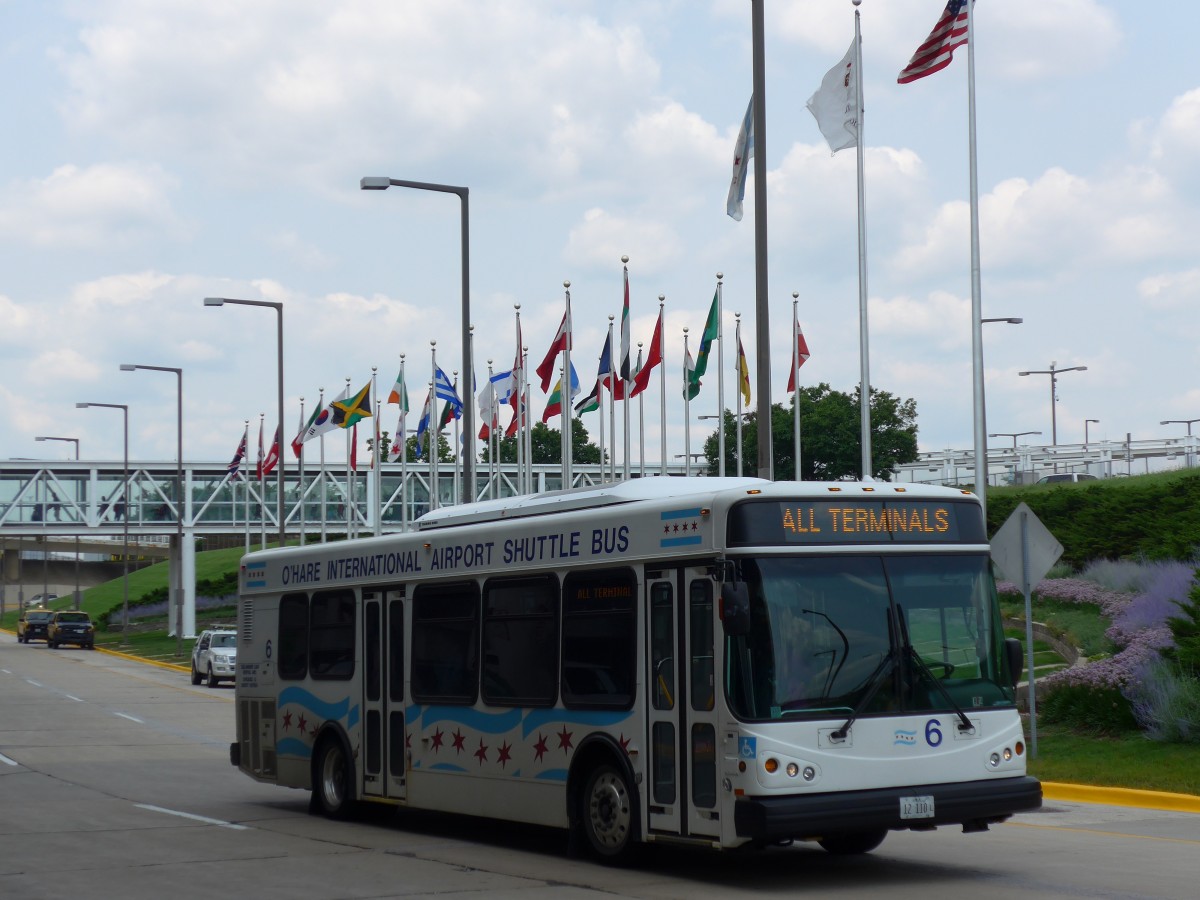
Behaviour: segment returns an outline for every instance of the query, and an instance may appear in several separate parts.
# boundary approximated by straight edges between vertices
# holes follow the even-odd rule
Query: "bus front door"
[[[404,591],[388,589],[378,592],[363,592],[363,757],[361,761],[364,796],[404,799],[406,786],[406,747],[403,696],[404,684]]]
[[[650,757],[647,796],[650,832],[709,838],[720,836],[717,765],[716,676],[714,665],[714,582],[705,569],[693,567],[647,571],[647,682],[649,686],[648,727]]]

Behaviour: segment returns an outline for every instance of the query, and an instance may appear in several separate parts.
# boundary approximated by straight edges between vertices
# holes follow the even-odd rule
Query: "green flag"
[[[718,300],[719,294],[715,293],[701,338],[694,368],[689,367],[688,377],[689,385],[689,399],[694,399],[699,392],[700,380],[705,373],[712,342],[719,338],[719,317]]]
[[[699,392],[701,385],[699,378],[696,371],[696,365],[693,361],[690,350],[685,351],[685,359],[684,363],[685,371],[685,379],[684,392],[685,398],[689,401],[695,399]]]
[[[335,401],[331,404],[335,424],[342,429],[349,428],[361,420],[372,416],[370,391],[371,385],[369,381],[366,386],[349,398]]]
[[[577,403],[574,408],[576,414],[581,414],[599,409],[599,381],[598,379],[590,394],[582,400]]]

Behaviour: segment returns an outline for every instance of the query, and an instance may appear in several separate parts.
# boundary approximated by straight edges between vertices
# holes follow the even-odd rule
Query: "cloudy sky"
[[[629,255],[634,341],[649,342],[660,294],[667,298],[669,453],[683,452],[683,413],[679,390],[683,327],[700,334],[719,271],[724,273],[727,405],[733,407],[733,313],[741,311],[750,366],[769,349],[775,402],[785,401],[793,291],[811,352],[801,380],[852,391],[859,377],[855,151],[831,154],[804,104],[854,35],[850,0],[774,0],[767,7],[766,79],[771,347],[755,347],[753,182],[741,223],[724,215],[733,144],[751,89],[750,5],[744,0],[212,0],[0,0],[0,66],[5,124],[0,150],[0,400],[10,411],[0,435],[0,457],[68,457],[70,445],[34,443],[35,434],[81,437],[85,458],[120,458],[119,415],[75,408],[76,401],[129,403],[133,458],[175,458],[175,378],[160,372],[119,372],[121,362],[183,367],[187,459],[227,460],[247,419],[275,428],[275,316],[269,309],[202,307],[209,294],[284,303],[286,433],[295,433],[300,405],[368,381],[373,365],[388,388],[405,353],[414,408],[429,377],[430,340],[447,372],[460,369],[459,207],[454,197],[409,191],[360,192],[359,178],[376,175],[470,187],[471,300],[477,372],[511,365],[517,303],[531,357],[540,361],[562,316],[563,280],[572,281],[577,369],[590,386],[610,314],[620,316],[622,255]],[[1178,3],[1167,18],[1134,0],[983,0],[976,9],[976,63],[983,316],[1023,316],[1025,324],[984,326],[989,431],[1050,433],[1049,379],[1017,371],[1087,365],[1059,379],[1058,441],[1080,442],[1089,417],[1092,439],[1181,435],[1159,420],[1200,417],[1200,389],[1192,372],[1200,323],[1200,69],[1163,33],[1198,34],[1200,8]],[[970,447],[972,439],[966,48],[945,71],[901,87],[895,77],[942,11],[941,0],[863,0],[865,169],[872,384],[918,403],[921,450]],[[717,411],[716,371],[710,371],[692,416]],[[657,415],[648,415],[647,457],[658,457]],[[657,409],[657,377],[646,399]]]

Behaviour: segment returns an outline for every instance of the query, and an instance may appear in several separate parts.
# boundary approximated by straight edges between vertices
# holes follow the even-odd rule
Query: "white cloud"
[[[47,177],[10,183],[0,194],[0,237],[39,246],[99,248],[136,241],[163,230],[180,233],[182,225],[172,210],[168,197],[177,183],[156,164],[96,164],[88,166],[64,165],[57,168]]]
[[[671,263],[677,262],[683,251],[683,243],[670,227],[660,222],[629,219],[614,215],[602,209],[597,208],[586,211],[582,221],[571,229],[564,252],[566,262],[572,265],[591,267],[612,267],[624,255],[636,255],[637,272],[652,273]]]
[[[1137,287],[1138,294],[1143,305],[1152,311],[1170,311],[1179,310],[1195,312],[1200,305],[1200,269],[1192,269],[1187,271],[1150,276],[1142,280]]]

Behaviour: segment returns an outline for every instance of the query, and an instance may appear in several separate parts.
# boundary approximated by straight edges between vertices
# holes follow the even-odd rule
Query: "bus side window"
[[[279,677],[286,680],[301,680],[306,677],[308,669],[309,629],[308,602],[307,595],[302,593],[283,595],[280,602],[278,623],[279,631],[278,636],[277,669]]]
[[[474,582],[418,586],[414,593],[412,617],[411,691],[414,701],[420,703],[448,703],[474,705],[478,695],[480,598],[478,585]]]
[[[351,678],[354,673],[355,661],[354,657],[356,629],[354,592],[344,589],[314,592],[310,609],[310,674],[315,679],[342,680]]]
[[[595,570],[568,573],[563,583],[562,630],[562,700],[568,708],[628,709],[633,705],[635,693],[636,635],[636,577],[631,569]]]

